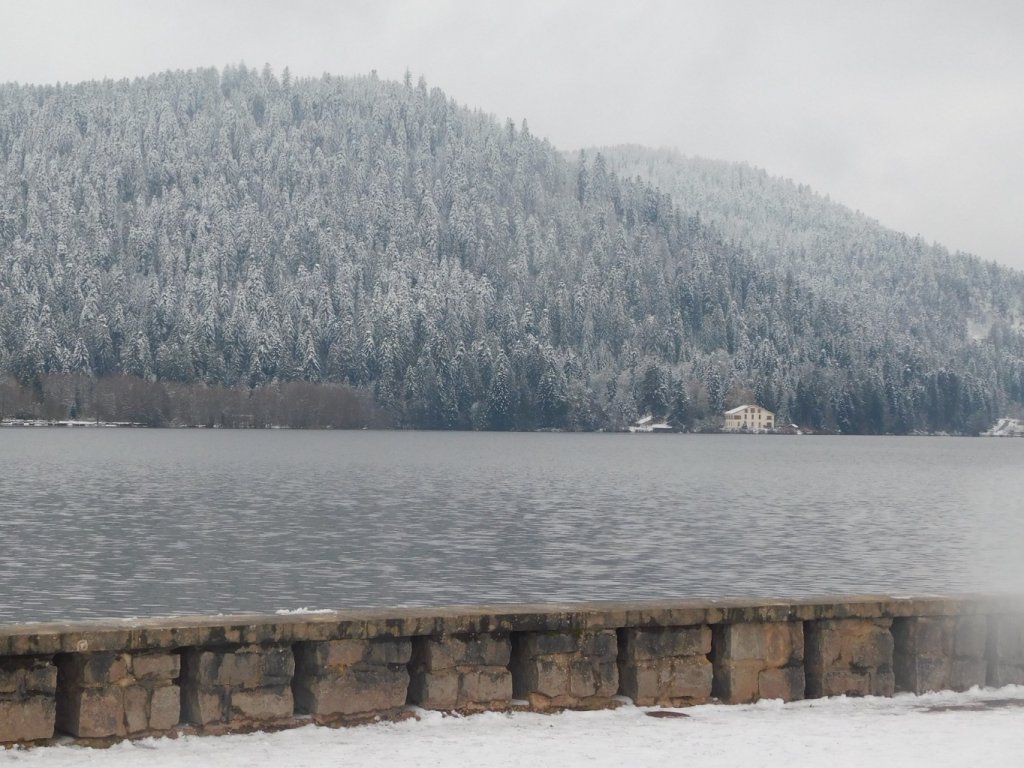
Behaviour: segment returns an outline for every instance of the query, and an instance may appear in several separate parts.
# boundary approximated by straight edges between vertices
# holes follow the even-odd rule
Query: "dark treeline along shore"
[[[807,190],[741,167],[700,163],[624,149],[565,156],[527,129],[459,106],[438,89],[368,77],[298,79],[240,66],[73,85],[0,85],[0,375],[25,409],[64,418],[96,406],[51,394],[86,377],[100,388],[133,390],[155,398],[258,397],[361,398],[368,391],[390,425],[435,428],[620,428],[646,411],[665,415],[684,428],[707,423],[729,405],[752,399],[799,424],[848,432],[977,431],[1024,404],[1024,275],[894,233]],[[186,408],[167,415],[150,405],[146,422],[180,419]]]
[[[157,381],[124,375],[96,377],[78,374],[42,374],[26,385],[11,379],[0,382],[0,420],[39,422],[90,421],[152,427],[177,426],[240,428],[379,428],[393,426],[393,417],[375,406],[371,392],[342,385],[294,381],[276,382],[253,387],[238,385],[230,387],[173,381]]]

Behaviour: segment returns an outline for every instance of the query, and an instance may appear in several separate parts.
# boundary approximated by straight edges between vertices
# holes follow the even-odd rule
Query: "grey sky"
[[[0,80],[47,82],[142,75],[161,70],[244,62],[300,74],[377,72],[398,79],[407,67],[462,102],[504,117],[527,118],[534,133],[546,136],[559,148],[626,142],[675,147],[685,153],[750,162],[813,187],[894,227],[1024,269],[1024,3],[1019,0],[956,2],[826,2],[462,2],[455,0],[424,2],[219,2],[194,0],[58,2],[0,0]]]

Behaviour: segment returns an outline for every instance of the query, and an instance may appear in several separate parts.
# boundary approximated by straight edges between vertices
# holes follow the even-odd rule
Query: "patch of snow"
[[[988,430],[981,435],[983,436],[1006,437],[1024,437],[1024,420],[1008,418],[1001,418]]]
[[[967,331],[969,338],[975,341],[984,341],[988,336],[992,327],[992,318],[987,316],[984,320],[968,319],[967,324]]]
[[[142,765],[152,768],[261,766],[319,768],[343,766],[455,766],[460,765],[573,767],[684,765],[712,768],[718,766],[853,767],[885,765],[936,768],[972,766],[1018,767],[1024,754],[1024,685],[1005,688],[861,699],[841,697],[784,704],[776,700],[741,706],[707,705],[680,710],[686,717],[650,717],[647,712],[668,710],[625,706],[613,711],[569,712],[555,715],[490,713],[468,717],[445,716],[435,712],[420,712],[421,720],[338,729],[306,726],[271,734],[150,739],[122,743],[107,750],[62,746],[0,752],[0,765],[124,768]]]
[[[279,609],[275,611],[275,615],[298,615],[321,614],[327,614],[334,613],[334,609],[318,609],[307,607],[301,607],[294,609]]]

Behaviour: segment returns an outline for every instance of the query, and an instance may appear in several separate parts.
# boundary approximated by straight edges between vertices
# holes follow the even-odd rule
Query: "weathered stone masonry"
[[[805,628],[805,648],[806,696],[810,698],[844,695],[861,696],[865,695],[890,696],[894,693],[895,681],[893,671],[894,640],[890,630],[892,618],[845,618],[841,619],[826,619],[806,623]]]
[[[717,625],[714,629],[714,694],[725,703],[747,703],[762,699],[781,699],[789,701],[805,698],[804,625],[797,621],[781,622],[742,622]]]
[[[355,722],[371,716],[396,714],[406,704],[409,681],[408,663],[411,657],[412,640],[405,638],[375,638],[370,640],[352,639],[299,643],[294,646],[296,662],[293,686],[296,711],[301,714],[310,714],[316,723]]]
[[[618,670],[621,693],[640,706],[684,706],[708,702],[712,694],[712,665],[708,658],[712,649],[712,631],[709,625],[689,627],[629,627],[619,630]]]
[[[593,630],[535,632],[517,633],[513,639],[512,676],[513,689],[517,698],[527,700],[533,708],[541,711],[560,708],[581,708],[586,709],[607,707],[618,690],[617,646],[616,633],[613,629]]]
[[[623,696],[640,705],[686,706],[715,700],[729,703],[838,695],[877,695],[1024,682],[1024,598],[903,599],[864,597],[829,601],[688,601],[489,607],[391,612],[348,611],[312,615],[219,617],[0,626],[0,744],[45,743],[56,736],[72,736],[86,744],[181,731],[211,733],[285,727],[311,722],[333,725],[409,716],[409,706],[470,713],[526,706],[537,711],[615,706]]]
[[[412,674],[408,698],[410,702],[426,709],[468,712],[506,709],[511,702],[513,685],[509,665],[511,653],[511,641],[507,634],[482,633],[475,635],[428,636],[415,639],[411,667]]]
[[[25,657],[15,657],[0,660],[0,744],[5,743],[31,742],[52,737],[54,732],[56,707],[57,669],[49,658]]]
[[[180,656],[172,652],[130,653],[101,652],[97,653],[65,654],[56,656],[61,694],[57,700],[56,725],[59,730],[74,736],[89,738],[142,735],[167,731],[176,727],[180,719],[180,690],[176,682],[180,672]]]
[[[204,727],[212,732],[279,725],[288,721],[294,716],[294,701],[291,686],[294,669],[294,659],[291,646],[276,646],[246,645],[228,649],[189,648],[182,653],[182,714],[185,722]]]
[[[988,682],[993,685],[1024,684],[1024,615],[1018,614],[999,614],[991,616],[988,637],[988,667],[987,672]]]
[[[942,690],[964,691],[973,686],[984,686],[987,681],[987,655],[988,620],[985,615],[973,616],[912,617],[895,619],[892,626],[895,649],[894,663],[895,685],[898,690],[920,693]],[[997,682],[997,675],[993,675],[993,683]]]

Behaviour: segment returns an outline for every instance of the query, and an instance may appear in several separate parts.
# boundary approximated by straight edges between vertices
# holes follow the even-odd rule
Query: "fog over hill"
[[[399,426],[452,428],[618,428],[649,410],[691,427],[738,402],[755,398],[792,421],[845,431],[978,430],[1024,403],[1023,275],[909,239],[798,187],[749,168],[630,147],[566,157],[527,129],[462,107],[424,83],[380,81],[377,77],[298,79],[237,66],[65,86],[0,85],[0,372],[40,392],[53,377],[129,375],[151,381],[265,388],[293,380],[339,383],[370,390]]]

